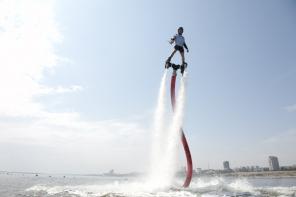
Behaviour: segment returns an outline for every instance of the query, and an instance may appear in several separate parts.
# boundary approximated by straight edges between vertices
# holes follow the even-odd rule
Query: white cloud
[[[269,137],[264,140],[263,139],[263,143],[273,145],[275,146],[285,144],[296,144],[296,131],[295,129],[291,129],[285,132],[282,132],[275,135]]]
[[[61,36],[58,31],[57,26],[54,21],[53,5],[53,1],[25,1],[5,0],[0,2],[0,59],[0,94],[1,98],[0,107],[0,115],[21,116],[39,113],[43,110],[43,106],[39,103],[33,102],[33,97],[43,91],[44,86],[40,85],[39,81],[43,76],[43,72],[47,69],[51,69],[56,66],[59,58],[54,51],[54,43],[61,41]]]
[[[48,113],[41,117],[28,120],[8,121],[0,121],[0,144],[6,144],[5,148],[0,149],[0,155],[1,161],[0,168],[8,170],[35,171],[39,171],[55,173],[77,173],[102,172],[113,168],[117,171],[128,171],[135,170],[142,171],[147,165],[147,156],[149,140],[147,140],[147,130],[135,121],[112,120],[106,121],[85,121],[76,113]],[[11,166],[15,165],[18,163],[17,168],[12,169]],[[138,162],[133,162],[136,157]],[[61,161],[55,159],[60,157]],[[27,159],[20,159],[25,156]]]
[[[292,105],[291,105],[284,107],[285,110],[289,112],[296,112],[296,104]]]
[[[134,168],[136,164],[123,159],[120,164],[119,159],[124,156],[129,158],[142,151],[137,145],[148,143],[143,134],[146,130],[141,125],[133,121],[114,120],[104,121],[85,121],[78,112],[68,113],[64,112],[58,113],[49,112],[44,104],[36,101],[37,96],[51,94],[61,94],[82,91],[82,87],[78,85],[67,87],[60,86],[50,87],[40,83],[45,71],[54,70],[60,59],[54,49],[54,44],[61,42],[62,38],[54,18],[54,1],[46,0],[39,1],[35,0],[22,1],[12,0],[1,0],[0,5],[0,127],[0,146],[7,143],[10,151],[0,152],[1,163],[0,168],[8,168],[12,166],[17,166],[19,170],[30,170],[61,171],[69,168],[69,163],[58,166],[54,169],[45,169],[38,165],[37,159],[31,150],[24,149],[23,153],[18,153],[19,147],[33,146],[42,147],[53,147],[55,154],[68,153],[62,157],[72,162],[74,172],[81,168],[82,162],[81,158],[88,159],[91,164],[79,171],[83,172],[99,165],[103,168],[109,168],[108,164],[115,162],[124,169],[124,161],[126,161],[126,166],[131,164],[130,168]],[[54,165],[57,161],[51,161],[45,153],[41,155],[46,163]],[[24,153],[29,158],[24,161],[18,160]],[[7,152],[16,154],[15,158],[11,160],[11,155],[6,155]],[[23,169],[24,162],[28,162],[28,168]]]
[[[47,87],[45,86],[41,87],[39,93],[42,94],[57,94],[66,93],[77,92],[83,90],[83,87],[79,85],[72,85],[74,86],[66,87],[59,86],[57,87]]]

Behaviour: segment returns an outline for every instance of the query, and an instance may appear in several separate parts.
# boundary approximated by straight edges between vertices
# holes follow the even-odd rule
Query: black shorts
[[[174,48],[182,53],[184,52],[184,48],[181,46],[175,45],[175,47]]]

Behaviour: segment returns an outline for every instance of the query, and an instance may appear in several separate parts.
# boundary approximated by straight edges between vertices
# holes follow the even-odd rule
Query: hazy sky
[[[186,56],[189,74],[184,129],[190,145],[195,168],[222,168],[223,160],[229,160],[231,167],[250,165],[268,166],[267,157],[271,155],[279,156],[280,165],[289,165],[296,164],[296,93],[296,1],[268,0],[254,1],[238,0],[145,1],[117,0],[102,1],[88,0],[31,1],[0,0],[0,162],[0,170],[84,173],[93,173],[106,171],[112,168],[119,172],[136,171],[143,171],[149,163],[150,129],[164,62],[173,48],[167,41],[176,33],[178,26],[184,26],[184,36],[190,51]],[[180,149],[181,165],[185,165],[183,154]],[[178,56],[171,61],[180,62]]]

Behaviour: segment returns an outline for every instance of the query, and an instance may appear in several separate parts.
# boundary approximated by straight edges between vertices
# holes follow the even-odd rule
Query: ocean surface
[[[94,176],[60,175],[38,174],[38,177],[34,174],[10,173],[0,173],[0,197],[7,197],[13,196],[22,197],[40,196],[51,197],[98,197],[102,196],[107,197],[122,197],[129,196],[138,197],[142,196],[146,197],[177,196],[185,196],[216,197],[220,196],[227,197],[249,197],[253,196],[256,197],[277,196],[282,197],[287,196],[292,197],[296,197],[296,177],[292,178],[281,177],[247,178],[240,178],[204,177],[202,178],[194,177],[189,188],[185,189],[181,187],[183,179],[176,179],[174,184],[175,186],[168,188],[151,189],[143,179],[135,177],[112,177]]]

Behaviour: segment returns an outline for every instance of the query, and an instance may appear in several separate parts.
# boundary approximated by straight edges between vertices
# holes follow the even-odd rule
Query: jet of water
[[[181,79],[178,96],[177,96],[174,114],[172,118],[170,127],[169,128],[169,132],[167,136],[166,152],[164,156],[164,163],[165,169],[162,176],[164,176],[166,180],[167,184],[171,185],[172,184],[177,170],[178,154],[178,149],[180,144],[181,134],[181,128],[183,124],[184,114],[185,99],[186,91],[186,83],[187,75],[185,72],[184,75]]]
[[[165,123],[165,118],[166,112],[165,108],[166,100],[165,94],[166,92],[167,70],[165,70],[161,80],[158,96],[157,105],[154,114],[154,123],[152,131],[153,133],[152,148],[151,159],[150,170],[148,174],[148,179],[147,183],[152,189],[160,186],[164,181],[159,179],[162,173],[163,166],[162,157],[165,153],[165,151],[163,147],[165,145],[166,137],[166,129],[164,125]]]
[[[158,189],[170,187],[173,181],[176,172],[176,168],[178,159],[177,155],[180,142],[181,130],[180,130],[183,123],[184,110],[185,100],[185,91],[186,73],[181,79],[180,87],[178,96],[176,100],[176,106],[175,111],[172,118],[169,122],[170,123],[169,127],[165,126],[165,116],[166,118],[165,107],[166,105],[165,94],[167,71],[165,71],[161,81],[158,97],[157,105],[154,116],[153,139],[152,147],[151,168],[148,177],[147,185],[153,190]]]

